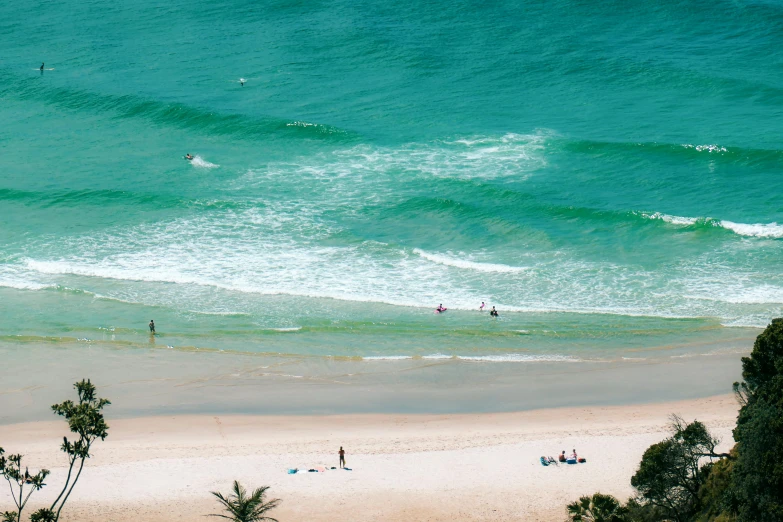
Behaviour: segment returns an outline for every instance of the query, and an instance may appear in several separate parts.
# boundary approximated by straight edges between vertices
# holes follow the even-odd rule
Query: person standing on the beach
[[[149,324],[150,333],[154,335],[155,333],[155,327],[154,320],[151,320]]]
[[[341,446],[339,450],[339,464],[341,469],[345,467],[345,452],[342,446]]]

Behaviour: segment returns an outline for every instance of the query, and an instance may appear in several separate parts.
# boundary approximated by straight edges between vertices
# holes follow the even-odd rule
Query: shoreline
[[[650,359],[595,362],[479,362],[453,359],[349,360],[268,355],[264,356],[151,349],[128,350],[92,345],[63,348],[32,344],[19,349],[18,345],[0,345],[0,357],[6,362],[6,374],[0,392],[4,405],[0,413],[0,425],[52,419],[49,405],[71,397],[73,382],[90,377],[102,396],[112,400],[111,415],[115,418],[198,414],[281,415],[392,414],[446,414],[514,412],[551,408],[643,404],[702,398],[731,392],[731,383],[741,378],[741,359],[748,351]]]
[[[283,498],[282,506],[271,515],[284,520],[409,520],[416,514],[416,520],[557,520],[565,517],[565,505],[583,495],[600,491],[625,499],[631,492],[630,479],[646,447],[665,438],[669,414],[678,413],[688,420],[698,418],[723,440],[721,447],[729,447],[738,406],[732,395],[642,405],[551,408],[509,413],[447,414],[366,414],[317,416],[197,415],[112,419],[109,412],[110,436],[97,446],[64,516],[64,521],[146,521],[192,520],[216,510],[208,491],[227,491],[235,478],[250,488],[269,484],[272,498]],[[57,447],[67,428],[60,420],[0,426],[0,440],[7,451],[24,452],[32,469],[51,467],[50,484],[58,484],[64,469],[53,465],[64,461]],[[589,462],[575,466],[542,467],[537,458],[575,448]],[[338,446],[345,446],[351,471],[287,474],[287,467],[335,466]],[[34,502],[42,502],[58,488],[51,486],[33,496]]]

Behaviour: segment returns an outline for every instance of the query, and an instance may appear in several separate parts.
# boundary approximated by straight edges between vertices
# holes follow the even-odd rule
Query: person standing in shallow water
[[[150,333],[153,335],[155,334],[155,327],[154,320],[151,320],[149,324]]]
[[[342,446],[341,446],[339,450],[339,465],[341,469],[345,467],[345,452]]]

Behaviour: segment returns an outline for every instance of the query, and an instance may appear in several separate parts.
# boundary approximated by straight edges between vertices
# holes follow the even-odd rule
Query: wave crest
[[[437,264],[459,268],[479,271],[484,272],[507,273],[514,273],[523,271],[527,269],[526,267],[517,267],[500,264],[486,263],[476,262],[452,257],[446,255],[429,253],[417,248],[412,251],[423,258]]]
[[[647,219],[660,220],[678,226],[692,226],[702,224],[706,226],[717,227],[733,232],[738,235],[747,237],[770,238],[783,238],[783,224],[779,224],[775,222],[767,224],[758,223],[754,224],[736,223],[728,220],[720,220],[708,217],[698,217],[700,218],[676,216],[657,212],[653,213],[642,213],[641,215]]]

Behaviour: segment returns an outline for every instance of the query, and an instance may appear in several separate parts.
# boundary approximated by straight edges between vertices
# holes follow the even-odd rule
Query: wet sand
[[[731,393],[731,383],[741,378],[741,353],[666,357],[665,350],[655,359],[596,362],[475,362],[451,359],[439,360],[410,359],[373,361],[336,358],[259,355],[155,349],[121,349],[97,344],[58,346],[0,343],[0,356],[6,368],[0,390],[0,424],[52,419],[49,406],[71,396],[74,381],[90,377],[103,395],[113,401],[110,412],[112,418],[192,414],[323,415],[365,413],[484,413],[581,406],[641,404],[682,400]]]

